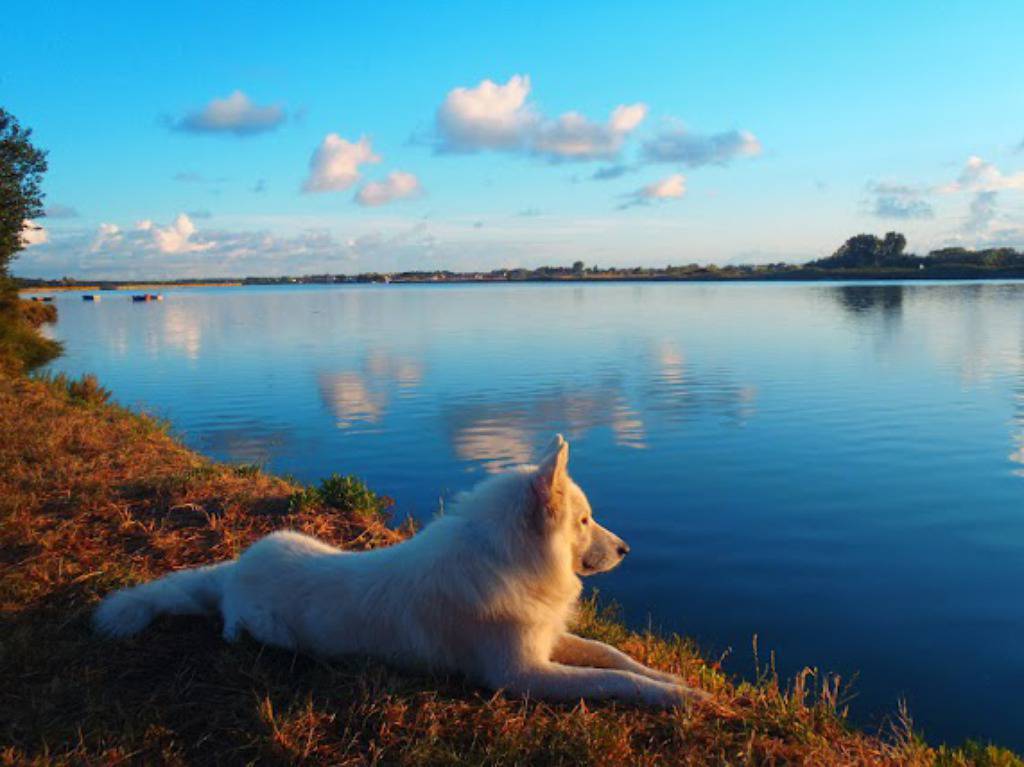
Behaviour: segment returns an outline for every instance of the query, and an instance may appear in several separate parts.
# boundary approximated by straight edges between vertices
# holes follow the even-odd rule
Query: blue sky
[[[9,7],[0,54],[0,105],[13,112],[51,154],[45,187],[51,212],[13,268],[24,276],[135,277],[247,275],[437,268],[480,269],[582,260],[603,265],[803,260],[827,254],[854,232],[904,231],[917,252],[947,244],[1024,246],[1024,60],[1017,53],[1024,8],[1019,2],[786,4],[456,3],[184,3],[158,7],[142,3],[53,3]]]

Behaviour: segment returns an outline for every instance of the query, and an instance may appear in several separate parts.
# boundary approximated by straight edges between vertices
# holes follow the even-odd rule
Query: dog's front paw
[[[704,691],[689,687],[681,683],[655,682],[645,696],[645,701],[650,705],[662,708],[670,708],[687,706],[695,703],[700,704],[706,703],[712,700],[712,696]]]
[[[682,685],[684,700],[689,705],[697,704],[704,705],[714,703],[715,699],[713,695],[703,690]]]

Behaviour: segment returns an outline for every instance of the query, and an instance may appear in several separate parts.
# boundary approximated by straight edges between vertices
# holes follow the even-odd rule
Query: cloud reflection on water
[[[269,464],[279,450],[288,446],[296,437],[291,429],[269,427],[258,420],[208,432],[201,439],[201,447],[205,451],[232,462],[260,464],[262,466]]]
[[[694,417],[699,414],[710,413],[723,416],[736,423],[742,424],[754,415],[757,396],[757,387],[736,382],[730,372],[718,366],[707,371],[691,369],[682,350],[674,342],[662,342],[655,353],[654,372],[649,383],[645,403],[648,409],[655,411],[662,417],[678,421]]]
[[[162,337],[165,345],[179,350],[187,357],[192,360],[198,360],[201,351],[203,335],[203,318],[188,309],[190,307],[177,303],[166,303],[164,307],[162,329]]]
[[[347,429],[358,423],[378,423],[386,407],[388,399],[386,392],[368,382],[363,374],[353,371],[336,373],[322,373],[317,377],[321,397],[334,416],[338,427],[343,429]]]
[[[374,350],[367,353],[359,370],[349,370],[318,374],[317,379],[321,399],[335,417],[338,428],[350,429],[360,424],[379,424],[383,418],[392,399],[392,389],[407,391],[417,388],[421,384],[425,368],[422,362],[410,357],[390,354],[380,350]]]
[[[530,394],[520,400],[447,406],[445,417],[454,451],[461,459],[479,464],[489,473],[499,472],[511,466],[530,462],[536,445],[541,444],[552,431],[561,430],[571,439],[578,438],[594,428],[610,427],[617,443],[637,447],[643,447],[644,424],[638,413],[630,407],[619,385],[610,382],[588,388],[560,389]]]
[[[578,438],[594,430],[608,429],[614,446],[631,449],[649,448],[651,433],[663,419],[675,421],[707,415],[727,417],[733,424],[742,424],[753,415],[757,392],[755,387],[736,383],[727,372],[717,369],[706,375],[687,366],[685,355],[675,343],[666,342],[656,346],[653,353],[642,359],[640,369],[591,384],[561,387],[525,394],[521,399],[463,405],[449,405],[444,416],[455,453],[464,460],[479,464],[487,472],[496,472],[531,460],[535,446],[542,443],[552,431],[561,430],[571,438]]]

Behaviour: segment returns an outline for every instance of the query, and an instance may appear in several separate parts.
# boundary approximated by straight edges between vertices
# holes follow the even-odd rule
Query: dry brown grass
[[[590,603],[582,614],[580,631],[614,643],[647,663],[675,671],[714,694],[716,704],[675,713],[638,710],[612,704],[559,706],[509,699],[473,688],[459,679],[408,675],[366,659],[328,662],[260,646],[250,640],[227,646],[213,621],[190,618],[163,619],[137,639],[121,642],[100,641],[89,630],[89,614],[107,591],[179,568],[234,556],[257,537],[280,527],[299,529],[350,549],[387,545],[408,535],[411,528],[391,529],[372,515],[342,513],[317,503],[288,503],[299,487],[252,468],[215,464],[176,443],[159,423],[105,403],[105,393],[95,382],[41,381],[0,376],[0,764],[206,763],[423,764],[590,764],[1023,765],[1008,752],[996,749],[936,750],[925,745],[901,725],[882,737],[849,729],[838,710],[836,682],[807,671],[784,688],[771,673],[751,684],[731,681],[682,639],[632,633]]]

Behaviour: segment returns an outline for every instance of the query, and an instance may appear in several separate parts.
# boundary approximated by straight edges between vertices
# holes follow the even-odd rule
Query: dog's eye
[[[582,518],[581,523],[581,524],[585,525],[589,524],[589,518]]]

